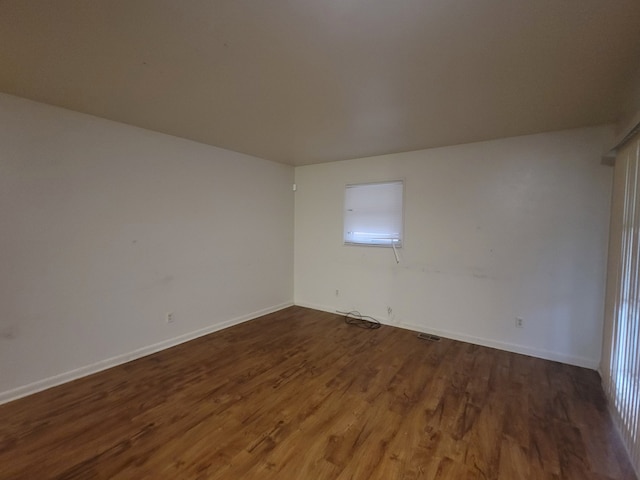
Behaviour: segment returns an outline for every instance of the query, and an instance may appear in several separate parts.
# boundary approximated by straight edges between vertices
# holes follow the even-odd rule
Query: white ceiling
[[[411,150],[612,122],[637,104],[640,85],[640,1],[636,0],[53,0],[0,0],[0,90],[5,92],[276,161],[298,165]]]

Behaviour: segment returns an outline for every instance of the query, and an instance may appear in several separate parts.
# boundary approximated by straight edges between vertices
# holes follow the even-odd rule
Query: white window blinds
[[[402,242],[403,222],[403,181],[391,181],[387,182],[347,185],[345,193],[344,232],[344,243],[359,245],[394,246],[401,246]]]

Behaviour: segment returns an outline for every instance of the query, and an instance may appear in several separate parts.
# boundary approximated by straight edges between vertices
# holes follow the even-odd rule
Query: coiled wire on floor
[[[343,314],[345,323],[359,327],[365,329],[377,329],[381,327],[381,323],[377,320],[371,316],[363,315],[359,312],[354,310],[347,312],[337,311],[337,313]]]

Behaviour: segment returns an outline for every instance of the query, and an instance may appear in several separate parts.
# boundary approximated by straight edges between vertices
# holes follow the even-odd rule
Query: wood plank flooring
[[[365,330],[344,324],[340,316],[297,307],[292,307],[0,407],[0,479],[225,479],[380,480],[449,479],[550,479],[607,480],[636,479],[609,418],[598,375],[592,371],[445,339],[436,343],[418,339],[414,332],[385,326],[378,330]]]

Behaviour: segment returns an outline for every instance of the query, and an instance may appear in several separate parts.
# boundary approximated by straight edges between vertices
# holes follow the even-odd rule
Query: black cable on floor
[[[363,315],[359,312],[354,310],[349,312],[342,312],[338,311],[338,313],[344,314],[345,323],[366,329],[377,329],[381,327],[381,323],[374,318],[369,316]]]

